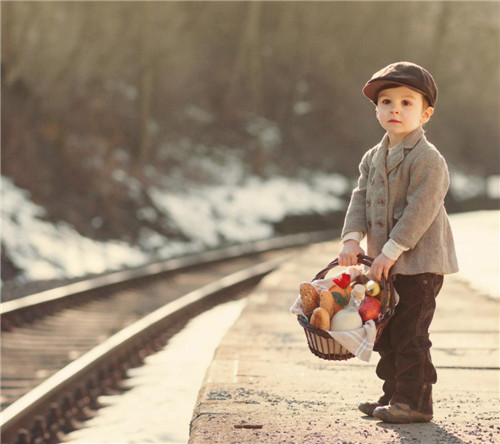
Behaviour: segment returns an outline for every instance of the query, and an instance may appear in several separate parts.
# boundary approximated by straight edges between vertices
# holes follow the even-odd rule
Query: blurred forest
[[[151,170],[166,176],[182,168],[190,180],[208,181],[189,168],[189,159],[227,151],[246,162],[250,174],[265,176],[275,174],[294,175],[305,169],[336,172],[355,178],[362,153],[381,139],[383,132],[376,120],[372,104],[361,95],[361,89],[373,72],[394,61],[409,60],[423,65],[434,75],[440,90],[435,114],[428,127],[428,135],[455,169],[483,176],[499,174],[500,68],[500,2],[425,2],[205,1],[131,2],[26,1],[2,3],[2,172],[31,193],[33,201],[43,203],[53,218],[67,220],[85,234],[97,234],[81,218],[107,213],[101,236],[113,236],[127,218],[127,229],[134,230],[134,221],[129,218],[130,194],[113,172],[120,169],[139,183],[136,199],[148,200],[145,189],[152,179]]]

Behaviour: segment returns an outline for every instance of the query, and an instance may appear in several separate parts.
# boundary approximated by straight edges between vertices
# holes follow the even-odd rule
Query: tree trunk
[[[139,34],[139,83],[138,108],[140,124],[139,135],[139,140],[137,150],[137,166],[140,167],[148,162],[149,158],[150,142],[150,135],[149,124],[151,116],[151,105],[153,86],[153,76],[152,43],[150,28],[150,5],[148,1],[141,4],[141,16]]]
[[[247,8],[245,25],[241,37],[237,60],[234,67],[224,106],[226,116],[233,116],[234,109],[239,100],[241,100],[245,90],[250,95],[248,104],[252,112],[258,115],[262,110],[262,75],[260,31],[260,25],[262,6],[261,1],[250,1]]]

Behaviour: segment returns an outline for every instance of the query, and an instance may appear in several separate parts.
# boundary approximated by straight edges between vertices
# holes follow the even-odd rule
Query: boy
[[[437,96],[437,87],[430,73],[418,65],[406,61],[389,65],[375,73],[363,89],[363,94],[376,105],[376,117],[386,132],[381,142],[366,153],[362,158],[358,183],[352,194],[342,233],[343,248],[339,256],[339,264],[343,266],[356,265],[358,254],[365,254],[359,243],[367,235],[367,255],[375,258],[371,270],[377,279],[390,274],[399,297],[399,302],[392,317],[382,333],[374,348],[381,355],[376,371],[378,377],[383,380],[383,394],[378,401],[358,404],[363,413],[389,423],[429,422],[432,418],[432,384],[436,382],[437,375],[430,356],[431,343],[428,331],[435,309],[435,299],[443,284],[443,275],[458,271],[453,239],[448,218],[444,206],[444,198],[450,185],[446,162],[434,146],[427,141],[423,128],[433,114]]]

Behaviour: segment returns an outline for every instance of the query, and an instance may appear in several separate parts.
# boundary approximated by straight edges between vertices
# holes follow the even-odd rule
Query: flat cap
[[[376,72],[366,84],[363,89],[363,94],[376,104],[379,92],[384,89],[401,86],[406,86],[424,95],[430,106],[434,107],[437,100],[438,91],[437,86],[431,74],[425,68],[413,63],[403,61],[391,64]]]

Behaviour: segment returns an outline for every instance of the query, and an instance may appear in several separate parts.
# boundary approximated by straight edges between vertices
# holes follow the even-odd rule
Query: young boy
[[[362,402],[358,408],[364,413],[388,423],[429,422],[433,417],[431,388],[438,378],[430,356],[431,343],[428,331],[435,309],[435,299],[443,284],[443,275],[458,271],[453,239],[448,218],[444,206],[444,199],[449,186],[449,175],[445,160],[435,147],[426,140],[423,128],[433,114],[437,96],[437,87],[430,73],[418,65],[406,61],[389,65],[375,73],[363,89],[363,94],[376,105],[376,117],[386,132],[380,143],[365,153],[359,166],[360,174],[357,187],[353,191],[345,219],[342,235],[343,248],[339,256],[339,264],[343,266],[356,265],[358,254],[365,254],[359,243],[367,235],[367,255],[375,258],[371,270],[378,279],[391,276],[400,299],[394,313],[374,348],[381,356],[375,373],[383,380],[383,395],[375,402]]]

